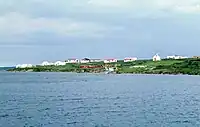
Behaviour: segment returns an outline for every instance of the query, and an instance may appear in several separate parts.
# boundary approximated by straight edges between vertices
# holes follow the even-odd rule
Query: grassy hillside
[[[123,66],[123,65],[119,68],[118,73],[136,73],[153,74],[183,74],[196,75],[200,75],[200,60],[196,59],[189,59],[185,60],[164,60],[156,62],[150,61],[142,61],[138,64],[129,66]],[[135,65],[140,65],[139,67]]]
[[[132,62],[126,63],[122,62],[124,61],[119,61],[116,63],[105,64],[103,63],[97,63],[77,64],[67,64],[64,66],[38,66],[30,68],[21,68],[11,69],[8,71],[24,71],[43,72],[97,72],[95,73],[103,72],[105,71],[105,67],[114,67],[117,74],[118,73],[132,73],[151,74],[183,74],[196,75],[200,75],[200,59],[187,59],[183,60],[164,60],[155,62],[151,60],[140,60]],[[101,65],[103,67],[101,68],[81,68],[79,67],[83,65],[85,65],[85,66],[89,65],[93,66],[97,65]]]
[[[100,72],[104,71],[105,68],[91,69],[86,69],[88,68],[84,69],[80,68],[81,65],[93,65],[91,66],[99,65],[103,65],[103,63],[90,63],[86,64],[67,64],[63,66],[39,66],[28,68],[18,68],[8,70],[10,71],[15,71],[28,72],[26,71],[31,72]]]

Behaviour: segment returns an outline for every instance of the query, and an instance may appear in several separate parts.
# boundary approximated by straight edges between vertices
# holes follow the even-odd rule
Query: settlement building
[[[80,63],[89,63],[90,61],[90,59],[86,58],[82,59],[81,58]]]
[[[50,63],[46,61],[42,62],[41,66],[49,66]]]
[[[65,62],[68,63],[79,63],[79,59],[69,59]]]
[[[192,58],[196,59],[200,59],[200,56],[193,56]]]
[[[56,66],[62,66],[66,65],[66,62],[64,62],[58,61],[53,64]]]
[[[128,57],[124,59],[124,62],[132,62],[137,60],[137,58],[133,57]]]
[[[31,64],[20,64],[22,65],[19,64],[15,66],[17,67],[15,68],[29,68],[34,66]]]
[[[94,63],[97,62],[103,62],[105,60],[99,59],[90,59],[90,62]]]
[[[182,56],[175,55],[171,56],[167,56],[167,59],[187,59],[189,57]]]
[[[157,53],[154,57],[153,55],[153,61],[161,61],[161,58]]]
[[[105,58],[104,63],[114,63],[118,61],[117,59],[106,59]]]
[[[54,65],[54,63],[51,63],[47,61],[43,61],[45,62],[42,62],[41,66],[47,66]]]

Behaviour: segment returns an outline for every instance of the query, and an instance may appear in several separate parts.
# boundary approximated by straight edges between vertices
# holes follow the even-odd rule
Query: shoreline
[[[58,72],[79,73],[103,74],[109,73],[120,74],[134,74],[155,75],[200,75],[200,59],[184,59],[179,60],[164,60],[160,61],[140,60],[126,63],[122,61],[114,63],[104,64],[106,63],[99,63],[73,64],[68,64],[61,66],[38,66],[26,68],[16,68],[7,70],[7,71],[12,72],[54,72],[54,73]],[[95,68],[96,66],[100,66],[100,68]],[[81,68],[84,66],[85,68]],[[89,68],[86,67],[91,67]]]
[[[73,72],[52,72],[54,71],[50,72],[44,72],[46,71],[42,72],[35,72],[31,71],[33,72],[29,71],[5,71],[3,72],[14,73],[67,73],[71,74],[69,73],[74,74],[94,74],[101,75],[99,74],[106,75],[142,75],[146,76],[144,75],[149,76],[200,76],[200,75],[185,74],[159,74],[151,73],[153,74],[147,73],[149,74],[145,73],[119,73],[121,74],[117,73],[112,73],[108,74],[104,73],[101,72],[101,73],[83,72],[85,73],[81,72],[83,73]]]

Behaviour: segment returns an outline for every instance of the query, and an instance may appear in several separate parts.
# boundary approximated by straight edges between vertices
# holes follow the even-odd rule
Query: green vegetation
[[[174,60],[167,60],[168,59],[165,60],[154,62],[151,60],[140,60],[132,62],[124,63],[123,61],[119,61],[116,63],[105,64],[103,63],[98,63],[78,64],[67,64],[64,66],[38,66],[30,68],[18,68],[8,70],[10,71],[22,71],[41,72],[76,72],[80,73],[83,72],[98,73],[103,72],[105,71],[105,67],[111,67],[115,68],[115,72],[119,74],[124,73],[143,74],[181,74],[196,75],[200,75],[200,59],[194,59]],[[102,66],[99,68],[81,68],[81,66]]]
[[[150,74],[181,74],[196,75],[200,75],[200,59],[187,59],[183,60],[164,60],[155,62],[151,61],[136,61],[139,63],[134,65],[133,64],[129,66],[121,66],[121,67],[118,71],[118,73],[133,73]],[[136,65],[140,65],[141,66],[136,66]]]
[[[103,63],[89,63],[85,64],[67,64],[63,66],[39,66],[28,68],[16,68],[8,70],[9,71],[25,72],[75,72],[79,73],[84,72],[95,72],[97,73],[105,71],[105,68],[104,67],[100,68],[80,68],[81,65],[85,65],[89,66],[90,65],[92,66],[103,65]]]

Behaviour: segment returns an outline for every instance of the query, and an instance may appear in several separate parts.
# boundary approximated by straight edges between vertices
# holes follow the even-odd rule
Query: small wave
[[[0,114],[0,118],[6,118],[10,116],[7,114],[2,114],[1,116]]]
[[[86,98],[61,98],[57,99],[59,98],[55,98],[51,100],[54,101],[82,101],[88,99]]]
[[[82,106],[79,106],[81,107],[76,107],[71,110],[75,110],[86,109],[100,109],[102,107],[97,106],[93,106],[89,107],[85,106],[86,107]]]
[[[50,108],[43,108],[45,109],[40,109],[38,110],[39,112],[46,111],[50,110]]]
[[[10,111],[17,110],[20,108],[8,108],[4,110]]]
[[[187,120],[175,120],[177,121],[172,121],[172,123],[179,123],[177,124],[182,123],[191,123],[191,121]]]
[[[83,124],[85,122],[79,122],[75,121],[73,122],[69,122],[66,124],[70,125],[79,124]]]
[[[115,110],[111,110],[109,111],[104,112],[107,113],[126,113],[128,111],[119,111]]]
[[[30,116],[19,116],[16,118],[20,120],[25,119],[32,119],[32,117]]]

